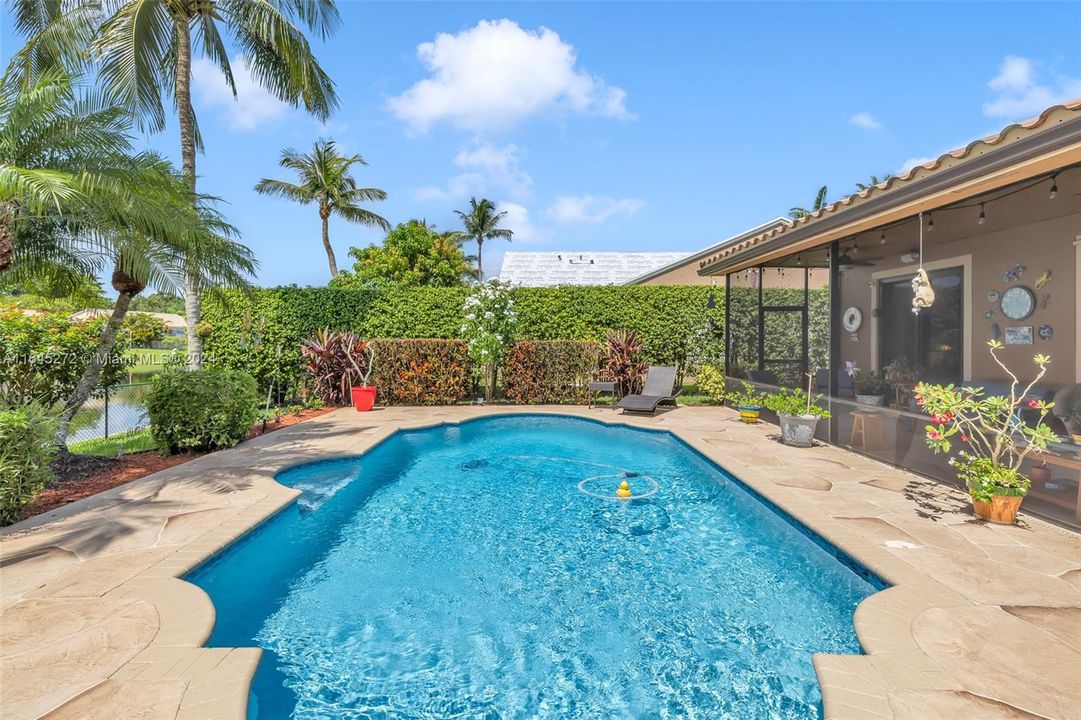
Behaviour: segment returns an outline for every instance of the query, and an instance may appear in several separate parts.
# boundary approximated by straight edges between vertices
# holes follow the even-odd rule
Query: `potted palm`
[[[858,375],[853,384],[853,388],[856,396],[857,402],[869,405],[879,406],[883,404],[885,396],[889,391],[891,387],[883,375],[876,372],[871,372]]]
[[[829,418],[831,413],[815,404],[822,396],[811,396],[810,391],[810,374],[809,376],[808,391],[797,390],[784,390],[766,395],[764,405],[778,414],[782,435],[782,440],[785,444],[797,447],[812,447],[818,419]]]
[[[1032,389],[1046,373],[1050,358],[1040,353],[1032,358],[1038,369],[1033,381],[1024,386],[1013,372],[998,358],[997,351],[1004,346],[993,339],[988,343],[993,359],[1011,379],[1009,395],[985,396],[982,388],[946,386],[920,383],[916,386],[916,401],[931,417],[931,423],[926,426],[926,442],[935,453],[950,452],[956,439],[963,446],[950,461],[971,496],[975,515],[995,523],[1012,524],[1032,481],[1020,472],[1023,461],[1029,454],[1042,452],[1055,437],[1049,426],[1042,422],[1054,404],[1027,397]],[[1021,420],[1021,409],[1026,407],[1039,412],[1038,420],[1032,427]]]
[[[750,381],[742,381],[738,390],[731,390],[724,396],[729,405],[739,410],[741,422],[752,424],[759,422],[762,395]]]

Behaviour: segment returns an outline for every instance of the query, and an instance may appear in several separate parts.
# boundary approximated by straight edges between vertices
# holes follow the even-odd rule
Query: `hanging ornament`
[[[923,235],[924,229],[922,211],[919,217],[919,267],[911,282],[913,293],[912,310],[914,314],[918,315],[921,309],[926,309],[932,307],[935,299],[935,294],[927,274],[923,267]]]

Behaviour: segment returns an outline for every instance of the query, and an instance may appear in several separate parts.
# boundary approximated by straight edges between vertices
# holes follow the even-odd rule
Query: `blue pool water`
[[[811,661],[813,652],[859,653],[851,621],[856,604],[881,587],[671,435],[554,416],[512,416],[396,434],[362,457],[298,466],[279,475],[280,482],[303,490],[300,500],[187,578],[208,591],[219,613],[210,646],[259,646],[266,649],[253,685],[252,717],[267,718],[552,718],[818,718],[821,700]],[[657,489],[647,500],[609,500],[623,478],[637,494]]]

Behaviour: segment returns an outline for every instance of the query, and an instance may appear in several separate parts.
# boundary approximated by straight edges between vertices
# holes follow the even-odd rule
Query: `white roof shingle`
[[[545,287],[561,285],[604,285],[623,284],[633,279],[688,256],[686,252],[526,252],[508,251],[504,255],[498,280],[530,287]]]

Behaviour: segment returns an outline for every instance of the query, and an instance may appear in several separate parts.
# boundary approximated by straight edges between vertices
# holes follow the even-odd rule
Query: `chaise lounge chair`
[[[675,405],[675,398],[679,393],[673,393],[676,379],[676,367],[649,367],[642,393],[628,395],[619,400],[618,407],[625,412],[655,413],[658,406],[662,404],[668,404]]]

